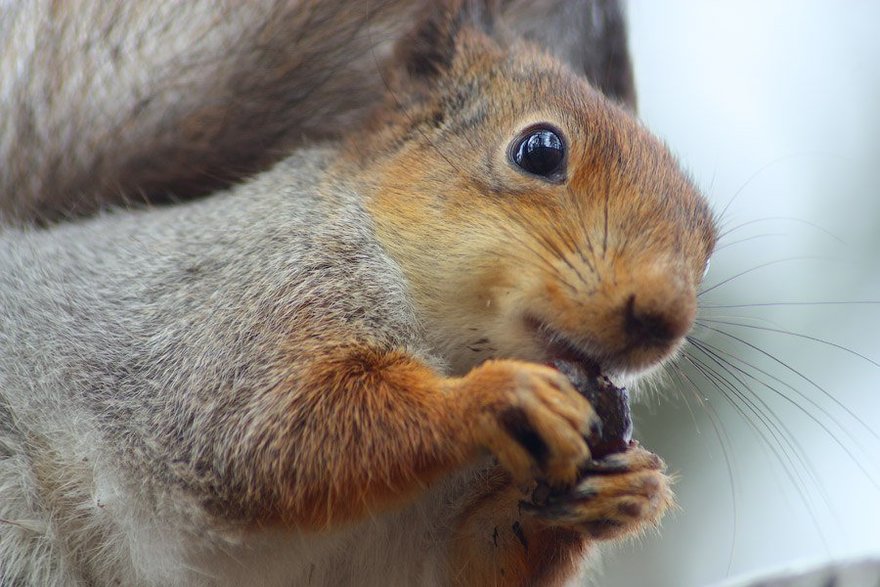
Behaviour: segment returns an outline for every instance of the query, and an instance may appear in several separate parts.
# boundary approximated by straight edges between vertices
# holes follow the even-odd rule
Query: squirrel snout
[[[611,320],[618,325],[615,345],[621,345],[624,350],[618,357],[622,365],[629,369],[641,369],[649,367],[669,356],[692,327],[696,315],[697,303],[695,291],[688,280],[659,272],[654,274],[642,274],[619,294],[618,301],[609,310],[616,316]]]
[[[693,325],[696,317],[697,303],[696,291],[691,281],[670,271],[651,268],[625,274],[621,273],[604,281],[598,295],[582,297],[581,303],[566,305],[566,290],[554,289],[556,306],[551,309],[553,319],[528,319],[532,330],[560,333],[560,338],[573,342],[575,356],[579,353],[597,362],[602,369],[611,372],[637,373],[655,367],[674,354]],[[563,347],[563,354],[572,352],[571,348]],[[551,354],[560,350],[551,348]]]
[[[691,303],[688,297],[671,299],[662,304],[648,296],[632,293],[627,299],[623,306],[624,330],[632,346],[646,346],[665,345],[676,341],[684,336],[691,328],[695,314],[695,304]]]

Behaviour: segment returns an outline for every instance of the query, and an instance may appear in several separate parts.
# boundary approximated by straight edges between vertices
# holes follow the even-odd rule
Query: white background
[[[737,228],[723,239],[707,277],[707,287],[772,260],[802,257],[756,269],[702,296],[703,305],[779,302],[880,301],[880,2],[799,0],[773,1],[642,0],[629,2],[631,39],[643,120],[672,147],[719,212],[736,196],[722,220],[727,230],[757,219],[769,219]],[[795,562],[880,552],[880,407],[880,367],[826,344],[754,328],[737,328],[711,323],[771,353],[779,362],[722,334],[698,328],[698,337],[757,366],[743,370],[776,388],[776,392],[731,368],[750,390],[743,392],[763,419],[774,418],[769,429],[752,413],[750,425],[716,387],[690,372],[699,392],[672,376],[662,390],[636,407],[637,436],[681,477],[676,487],[681,510],[667,517],[660,533],[606,552],[601,586],[707,586],[728,577]],[[880,304],[867,303],[701,309],[702,317],[804,334],[843,345],[880,363]],[[741,398],[735,404],[748,415],[750,409]]]

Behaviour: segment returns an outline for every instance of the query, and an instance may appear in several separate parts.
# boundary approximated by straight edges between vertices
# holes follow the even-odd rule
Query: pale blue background
[[[792,256],[822,257],[781,263],[748,274],[706,295],[705,304],[793,301],[880,300],[880,1],[770,1],[642,0],[629,3],[631,35],[643,120],[670,144],[719,211],[739,191],[726,216],[728,228],[758,218],[791,217],[814,223],[838,237],[793,219],[760,222],[733,232],[724,242],[766,235],[719,250],[706,280],[710,285],[751,267]],[[605,555],[603,586],[705,586],[737,574],[802,560],[880,551],[880,441],[809,383],[758,353],[705,333],[700,337],[726,348],[780,378],[821,406],[825,415],[782,384],[774,383],[832,431],[833,436],[773,393],[752,382],[750,386],[796,437],[809,468],[792,464],[790,477],[752,428],[706,383],[699,385],[710,408],[704,407],[678,383],[667,384],[663,396],[637,408],[638,434],[644,444],[660,453],[681,478],[676,488],[682,510],[666,518],[660,536],[650,535]],[[824,387],[875,431],[880,429],[880,368],[822,344],[759,330],[739,329],[734,333],[764,348]],[[880,305],[863,304],[703,310],[702,315],[802,333],[840,343],[880,362]],[[728,464],[709,415],[711,408],[718,413],[732,463]]]

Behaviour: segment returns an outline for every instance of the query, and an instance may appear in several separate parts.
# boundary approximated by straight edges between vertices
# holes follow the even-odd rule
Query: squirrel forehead
[[[527,67],[520,57],[483,64],[478,70],[469,72],[466,80],[452,76],[438,101],[446,114],[441,132],[461,135],[469,141],[475,134],[496,136],[501,139],[511,139],[523,129],[536,124],[548,123],[561,130],[572,146],[612,145],[640,139],[640,134],[632,129],[639,126],[630,114],[607,99],[581,76],[577,75],[551,57],[541,54],[540,58],[547,66],[541,68]]]
[[[532,49],[525,44],[525,55],[507,55],[479,60],[468,67],[456,68],[445,85],[445,96],[442,102],[449,107],[459,108],[471,105],[487,106],[507,116],[514,115],[524,116],[537,111],[555,112],[557,116],[578,117],[603,108],[601,94],[590,85],[587,80],[573,72],[557,60],[540,51]]]

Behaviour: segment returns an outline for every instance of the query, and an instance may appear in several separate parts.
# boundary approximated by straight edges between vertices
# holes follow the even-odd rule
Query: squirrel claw
[[[474,410],[471,402],[465,413],[477,415],[472,430],[477,443],[488,448],[519,483],[539,479],[555,488],[572,487],[578,479],[580,467],[590,458],[590,452],[583,435],[597,419],[590,404],[573,389],[566,378],[556,370],[536,364],[506,360],[486,362],[475,369],[462,380],[462,396],[477,404]]]
[[[576,529],[596,539],[611,539],[630,534],[635,534],[658,523],[663,514],[673,503],[670,478],[663,473],[665,466],[659,457],[639,447],[632,446],[627,452],[599,461],[590,461],[589,466],[580,469],[587,474],[572,488],[564,491],[542,490],[541,485],[534,491],[532,501],[520,503],[520,509],[554,526],[564,526]]]

